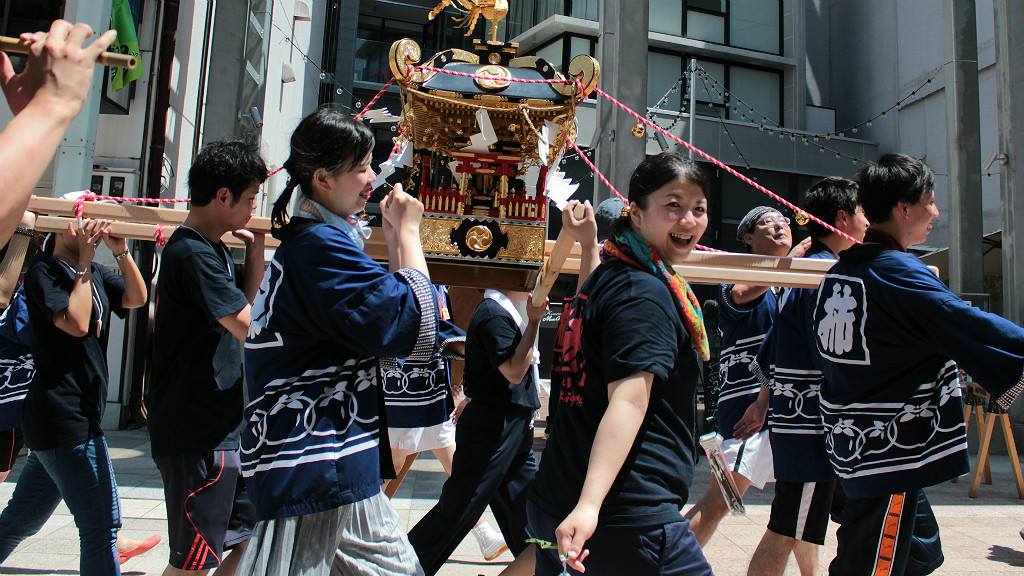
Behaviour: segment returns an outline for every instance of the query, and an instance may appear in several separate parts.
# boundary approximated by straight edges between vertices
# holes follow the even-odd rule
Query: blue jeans
[[[107,576],[120,574],[116,544],[117,532],[121,525],[119,498],[105,439],[101,436],[91,438],[82,444],[48,450],[32,451],[26,460],[12,497],[0,517],[0,562],[4,561],[23,540],[37,533],[63,498],[72,514],[80,535],[80,572],[82,576]]]

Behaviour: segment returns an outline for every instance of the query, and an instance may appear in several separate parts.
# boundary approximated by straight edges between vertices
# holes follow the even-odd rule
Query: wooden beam
[[[690,283],[702,284],[738,283],[809,288],[816,288],[824,275],[835,263],[831,260],[779,257],[745,254],[694,251],[684,263],[675,267]],[[458,286],[503,288],[528,291],[533,289],[539,269],[517,268],[442,260],[428,260],[433,281]],[[116,235],[139,240],[154,240],[157,225],[165,225],[165,237],[169,237],[175,227],[185,219],[188,211],[108,203],[86,202],[84,216],[115,220],[113,230]],[[74,201],[33,196],[28,209],[42,215],[37,220],[37,230],[63,232],[74,215]],[[365,251],[374,260],[387,263],[388,254],[382,231],[377,229],[366,242]],[[270,218],[253,216],[247,226],[252,230],[267,233],[267,249],[275,249],[280,243],[269,235]],[[574,243],[559,273],[574,275],[579,273],[580,246]],[[229,234],[222,239],[229,247],[244,248],[243,243]],[[545,258],[550,258],[555,242],[548,240],[545,247]],[[938,268],[930,267],[937,275]]]
[[[85,202],[83,216],[91,218],[107,219],[145,224],[179,225],[188,214],[187,210],[181,210],[100,202]],[[27,210],[42,215],[74,217],[75,201],[37,196],[32,196]],[[247,225],[250,230],[267,233],[270,231],[270,218],[253,216]]]
[[[155,241],[157,225],[133,222],[115,221],[111,225],[113,235],[127,239],[147,241]],[[59,233],[66,232],[69,224],[74,223],[75,219],[71,217],[53,216],[38,216],[36,220],[35,229],[41,232],[52,232]],[[244,243],[230,234],[226,234],[221,240],[230,248],[244,248]],[[276,249],[281,243],[268,235],[266,242],[266,249]],[[169,238],[177,227],[173,225],[165,225],[164,232],[164,238]]]

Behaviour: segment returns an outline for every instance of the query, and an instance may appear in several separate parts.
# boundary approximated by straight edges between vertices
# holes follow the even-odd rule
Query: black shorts
[[[772,502],[768,529],[778,534],[818,545],[824,544],[833,497],[837,480],[804,483],[776,480],[774,498]]]
[[[0,431],[0,472],[9,472],[15,463],[23,445],[23,441],[20,429],[16,428],[12,428],[4,431]]]
[[[922,489],[880,497],[861,499],[848,498],[840,515],[837,555],[828,568],[830,576],[921,576],[929,574],[938,568],[944,561],[938,527],[929,503]]]
[[[246,495],[237,451],[214,451],[201,455],[197,454],[154,457],[163,479],[168,522],[170,565],[181,570],[194,571],[212,569],[219,565],[224,552],[249,539],[255,522],[254,509]]]

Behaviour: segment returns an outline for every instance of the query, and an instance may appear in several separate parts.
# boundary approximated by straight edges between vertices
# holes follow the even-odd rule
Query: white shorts
[[[455,425],[450,419],[441,424],[423,428],[388,428],[389,439],[392,450],[401,450],[412,453],[424,452],[436,449],[444,448],[455,445]]]
[[[768,430],[763,430],[744,441],[731,438],[723,441],[721,447],[726,463],[731,470],[749,480],[756,489],[763,489],[766,484],[775,481],[774,474],[772,453]],[[735,464],[739,455],[739,466]]]

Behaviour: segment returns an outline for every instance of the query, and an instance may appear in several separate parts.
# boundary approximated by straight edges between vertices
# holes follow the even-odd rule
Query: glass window
[[[724,13],[726,8],[726,0],[687,0],[687,8],[696,8],[715,12]]]
[[[725,21],[724,17],[691,10],[687,10],[687,14],[686,37],[688,38],[723,44],[725,43]]]
[[[703,61],[698,59],[698,64],[710,78],[705,79],[698,73],[694,79],[694,84],[696,92],[696,99],[700,102],[712,102],[721,105],[724,101],[724,92],[726,69],[725,65],[720,63]],[[718,82],[717,87],[711,80],[711,78]]]
[[[677,81],[682,71],[682,58],[678,55],[667,54],[655,52],[648,52],[648,78],[647,107],[653,107]],[[667,98],[661,105],[661,109],[674,111],[680,108],[680,92],[676,91]]]
[[[680,36],[682,33],[682,4],[681,0],[650,0],[649,7],[649,28],[651,31]]]
[[[17,38],[22,32],[34,32],[40,30],[48,30],[53,21],[62,17],[64,0],[35,0],[31,2],[22,2],[11,0],[0,1],[0,33],[7,36]],[[9,57],[13,63],[15,71],[20,72],[23,68],[27,57],[11,53]]]
[[[576,56],[581,54],[586,55],[593,55],[591,48],[591,38],[572,36],[574,37],[570,37],[570,45],[569,56],[570,60]],[[567,61],[564,65],[568,65]]]
[[[731,0],[729,20],[729,38],[732,46],[773,53],[780,54],[780,6],[778,1],[770,0]]]
[[[568,15],[579,18],[591,20],[599,20],[599,0],[571,0]]]
[[[734,65],[730,67],[730,80],[729,87],[731,94],[739,98],[749,106],[753,107],[761,114],[761,118],[755,118],[754,121],[763,121],[764,116],[768,118],[770,122],[777,124],[781,123],[781,112],[780,77],[779,73],[746,68]]]
[[[564,69],[563,54],[563,39],[560,38],[536,51],[536,55],[546,60],[560,70]]]
[[[723,174],[721,183],[722,193],[721,204],[722,208],[721,212],[723,221],[738,225],[739,221],[752,208],[763,205],[775,207],[788,215],[790,211],[768,198],[760,192],[732,175]],[[789,189],[791,185],[789,175],[784,173],[764,170],[747,170],[739,169],[740,172],[754,179],[763,186],[785,198],[792,201],[796,195]],[[735,231],[731,237],[735,239]]]

